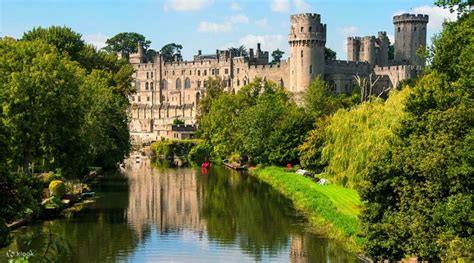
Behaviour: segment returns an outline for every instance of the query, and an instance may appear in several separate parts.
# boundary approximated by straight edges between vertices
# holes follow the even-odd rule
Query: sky
[[[287,40],[290,24],[290,15],[298,13],[317,13],[321,15],[322,22],[327,24],[327,41],[326,46],[336,51],[338,59],[346,60],[346,37],[376,35],[378,31],[386,31],[393,42],[394,27],[392,21],[393,15],[404,13],[421,13],[430,15],[428,27],[428,39],[441,30],[443,20],[456,20],[456,15],[433,5],[434,0],[251,0],[97,0],[0,0],[0,36],[7,36],[19,38],[27,31],[39,26],[46,27],[54,25],[67,26],[82,35],[84,40],[102,49],[107,39],[121,32],[136,32],[142,34],[152,42],[151,47],[158,50],[167,43],[177,43],[183,46],[182,54],[185,60],[189,60],[200,50],[205,54],[214,54],[217,49],[226,49],[230,47],[244,45],[248,48],[256,48],[256,43],[261,43],[264,50],[272,51],[278,49],[285,51],[284,57],[289,57],[289,48]]]

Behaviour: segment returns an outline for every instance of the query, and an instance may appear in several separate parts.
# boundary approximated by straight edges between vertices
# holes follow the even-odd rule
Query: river
[[[251,176],[215,166],[207,174],[196,168],[172,169],[154,169],[146,159],[139,163],[129,161],[123,171],[107,175],[94,187],[98,197],[97,201],[70,218],[41,222],[14,231],[13,243],[8,247],[0,250],[0,262],[7,262],[7,257],[15,253],[31,253],[33,261],[43,256],[45,244],[50,243],[50,248],[46,257],[59,257],[60,262],[260,262],[357,262],[355,255],[345,252],[339,244],[312,233],[304,216],[294,210],[290,201],[264,183]]]

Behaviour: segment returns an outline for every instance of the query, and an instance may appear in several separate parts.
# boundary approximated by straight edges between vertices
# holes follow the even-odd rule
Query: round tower
[[[319,14],[314,14],[309,13],[305,14],[291,15],[291,26],[289,35],[290,57],[290,83],[289,88],[291,91],[296,93],[304,91],[309,85],[312,79],[317,75],[324,76],[325,58],[324,54],[326,39],[326,25],[321,23],[321,19]]]
[[[421,47],[426,47],[427,25],[429,19],[429,15],[417,14],[403,14],[392,17],[395,29],[394,60],[397,62],[405,64],[424,66],[425,64],[425,60],[417,55],[417,50]]]

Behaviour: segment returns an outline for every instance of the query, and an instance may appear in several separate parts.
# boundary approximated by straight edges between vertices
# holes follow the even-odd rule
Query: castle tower
[[[309,85],[312,79],[317,75],[324,77],[324,71],[325,63],[324,52],[326,40],[326,25],[321,23],[320,15],[308,13],[306,14],[291,15],[291,27],[289,36],[290,56],[290,83],[289,87],[290,91],[298,93],[304,91]]]
[[[144,63],[145,61],[145,52],[143,46],[141,42],[138,42],[137,45],[137,53],[134,53],[130,54],[129,60],[131,64],[135,64]]]
[[[348,37],[347,40],[347,60],[350,61],[359,61],[360,59],[360,45],[361,45],[359,37]]]
[[[369,64],[374,65],[376,60],[375,53],[376,53],[375,44],[375,38],[372,36],[366,36],[361,38],[361,40],[360,47],[361,45],[360,54],[360,61],[368,62]]]
[[[425,60],[417,55],[417,50],[421,47],[426,47],[427,25],[429,19],[428,15],[418,14],[419,15],[411,14],[403,14],[392,17],[395,28],[395,45],[394,43],[395,51],[394,58],[395,62],[412,65],[425,66]]]
[[[388,39],[386,32],[382,31],[381,31],[379,32],[378,33],[378,37],[376,40],[377,45],[378,45],[376,57],[376,65],[383,66],[389,65],[388,64],[388,54],[390,42],[389,37]]]

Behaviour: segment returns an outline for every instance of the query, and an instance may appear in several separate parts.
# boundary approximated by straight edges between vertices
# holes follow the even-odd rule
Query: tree
[[[146,40],[144,36],[138,33],[132,32],[123,32],[117,34],[111,38],[106,40],[106,45],[103,49],[112,53],[123,52],[127,56],[132,53],[136,53],[137,51],[139,41],[146,51],[149,47],[152,41]]]
[[[0,42],[2,64],[0,62],[1,82],[0,94],[3,110],[2,121],[8,124],[11,135],[15,165],[21,165],[25,172],[30,172],[30,166],[34,162],[44,160],[53,166],[63,168],[68,171],[82,165],[80,151],[81,137],[80,133],[84,115],[83,106],[80,101],[80,90],[84,77],[84,71],[77,64],[70,61],[67,56],[63,56],[53,47],[48,45],[41,41],[18,41],[6,39]]]
[[[149,48],[146,50],[145,57],[146,61],[149,62],[154,62],[154,60],[155,58],[158,53],[156,50]]]
[[[247,48],[243,45],[242,45],[238,47],[233,47],[229,48],[229,52],[230,51],[232,57],[248,56]]]
[[[471,0],[436,0],[435,5],[446,8],[449,8],[451,13],[452,12],[456,11],[458,12],[458,16],[462,16],[464,14],[469,13],[471,12],[471,8],[473,4]]]
[[[224,93],[224,84],[223,80],[218,77],[214,78],[208,78],[206,90],[205,88],[205,95],[200,101],[198,106],[199,110],[199,116],[201,116],[207,114],[210,110],[212,104],[218,97]]]
[[[81,34],[75,32],[69,27],[52,26],[47,28],[38,27],[31,30],[23,34],[21,40],[26,41],[41,40],[47,43],[56,47],[59,52],[66,52],[70,56],[72,60],[78,60],[80,55],[81,50],[84,48],[85,44],[81,38]]]
[[[275,64],[280,62],[282,57],[285,52],[282,51],[278,49],[274,51],[273,51],[271,55],[272,56],[272,60],[271,64]]]
[[[394,44],[390,44],[388,50],[388,60],[394,60]]]
[[[162,48],[160,51],[162,57],[165,62],[171,62],[176,60],[180,61],[182,60],[181,49],[183,48],[182,45],[174,43],[169,43],[162,47]]]
[[[328,115],[336,111],[337,109],[345,107],[349,107],[355,103],[355,97],[342,94],[337,94],[332,91],[330,87],[325,81],[321,80],[320,76],[317,76],[311,83],[306,91],[303,96],[303,104],[305,109],[307,113],[311,114],[314,118],[318,118],[323,116]]]
[[[421,260],[437,261],[441,259],[447,261],[472,257],[473,228],[472,221],[473,201],[474,150],[473,146],[474,134],[474,106],[467,87],[461,88],[457,85],[449,83],[447,75],[432,73],[422,78],[414,88],[406,103],[405,110],[407,114],[396,131],[392,146],[388,148],[375,160],[369,164],[366,177],[367,181],[360,190],[361,198],[366,204],[362,212],[361,217],[367,240],[365,247],[367,254],[379,260],[384,259],[398,260],[408,255],[417,256]]]
[[[335,60],[336,58],[336,52],[329,48],[326,48],[325,46],[325,60]]]

